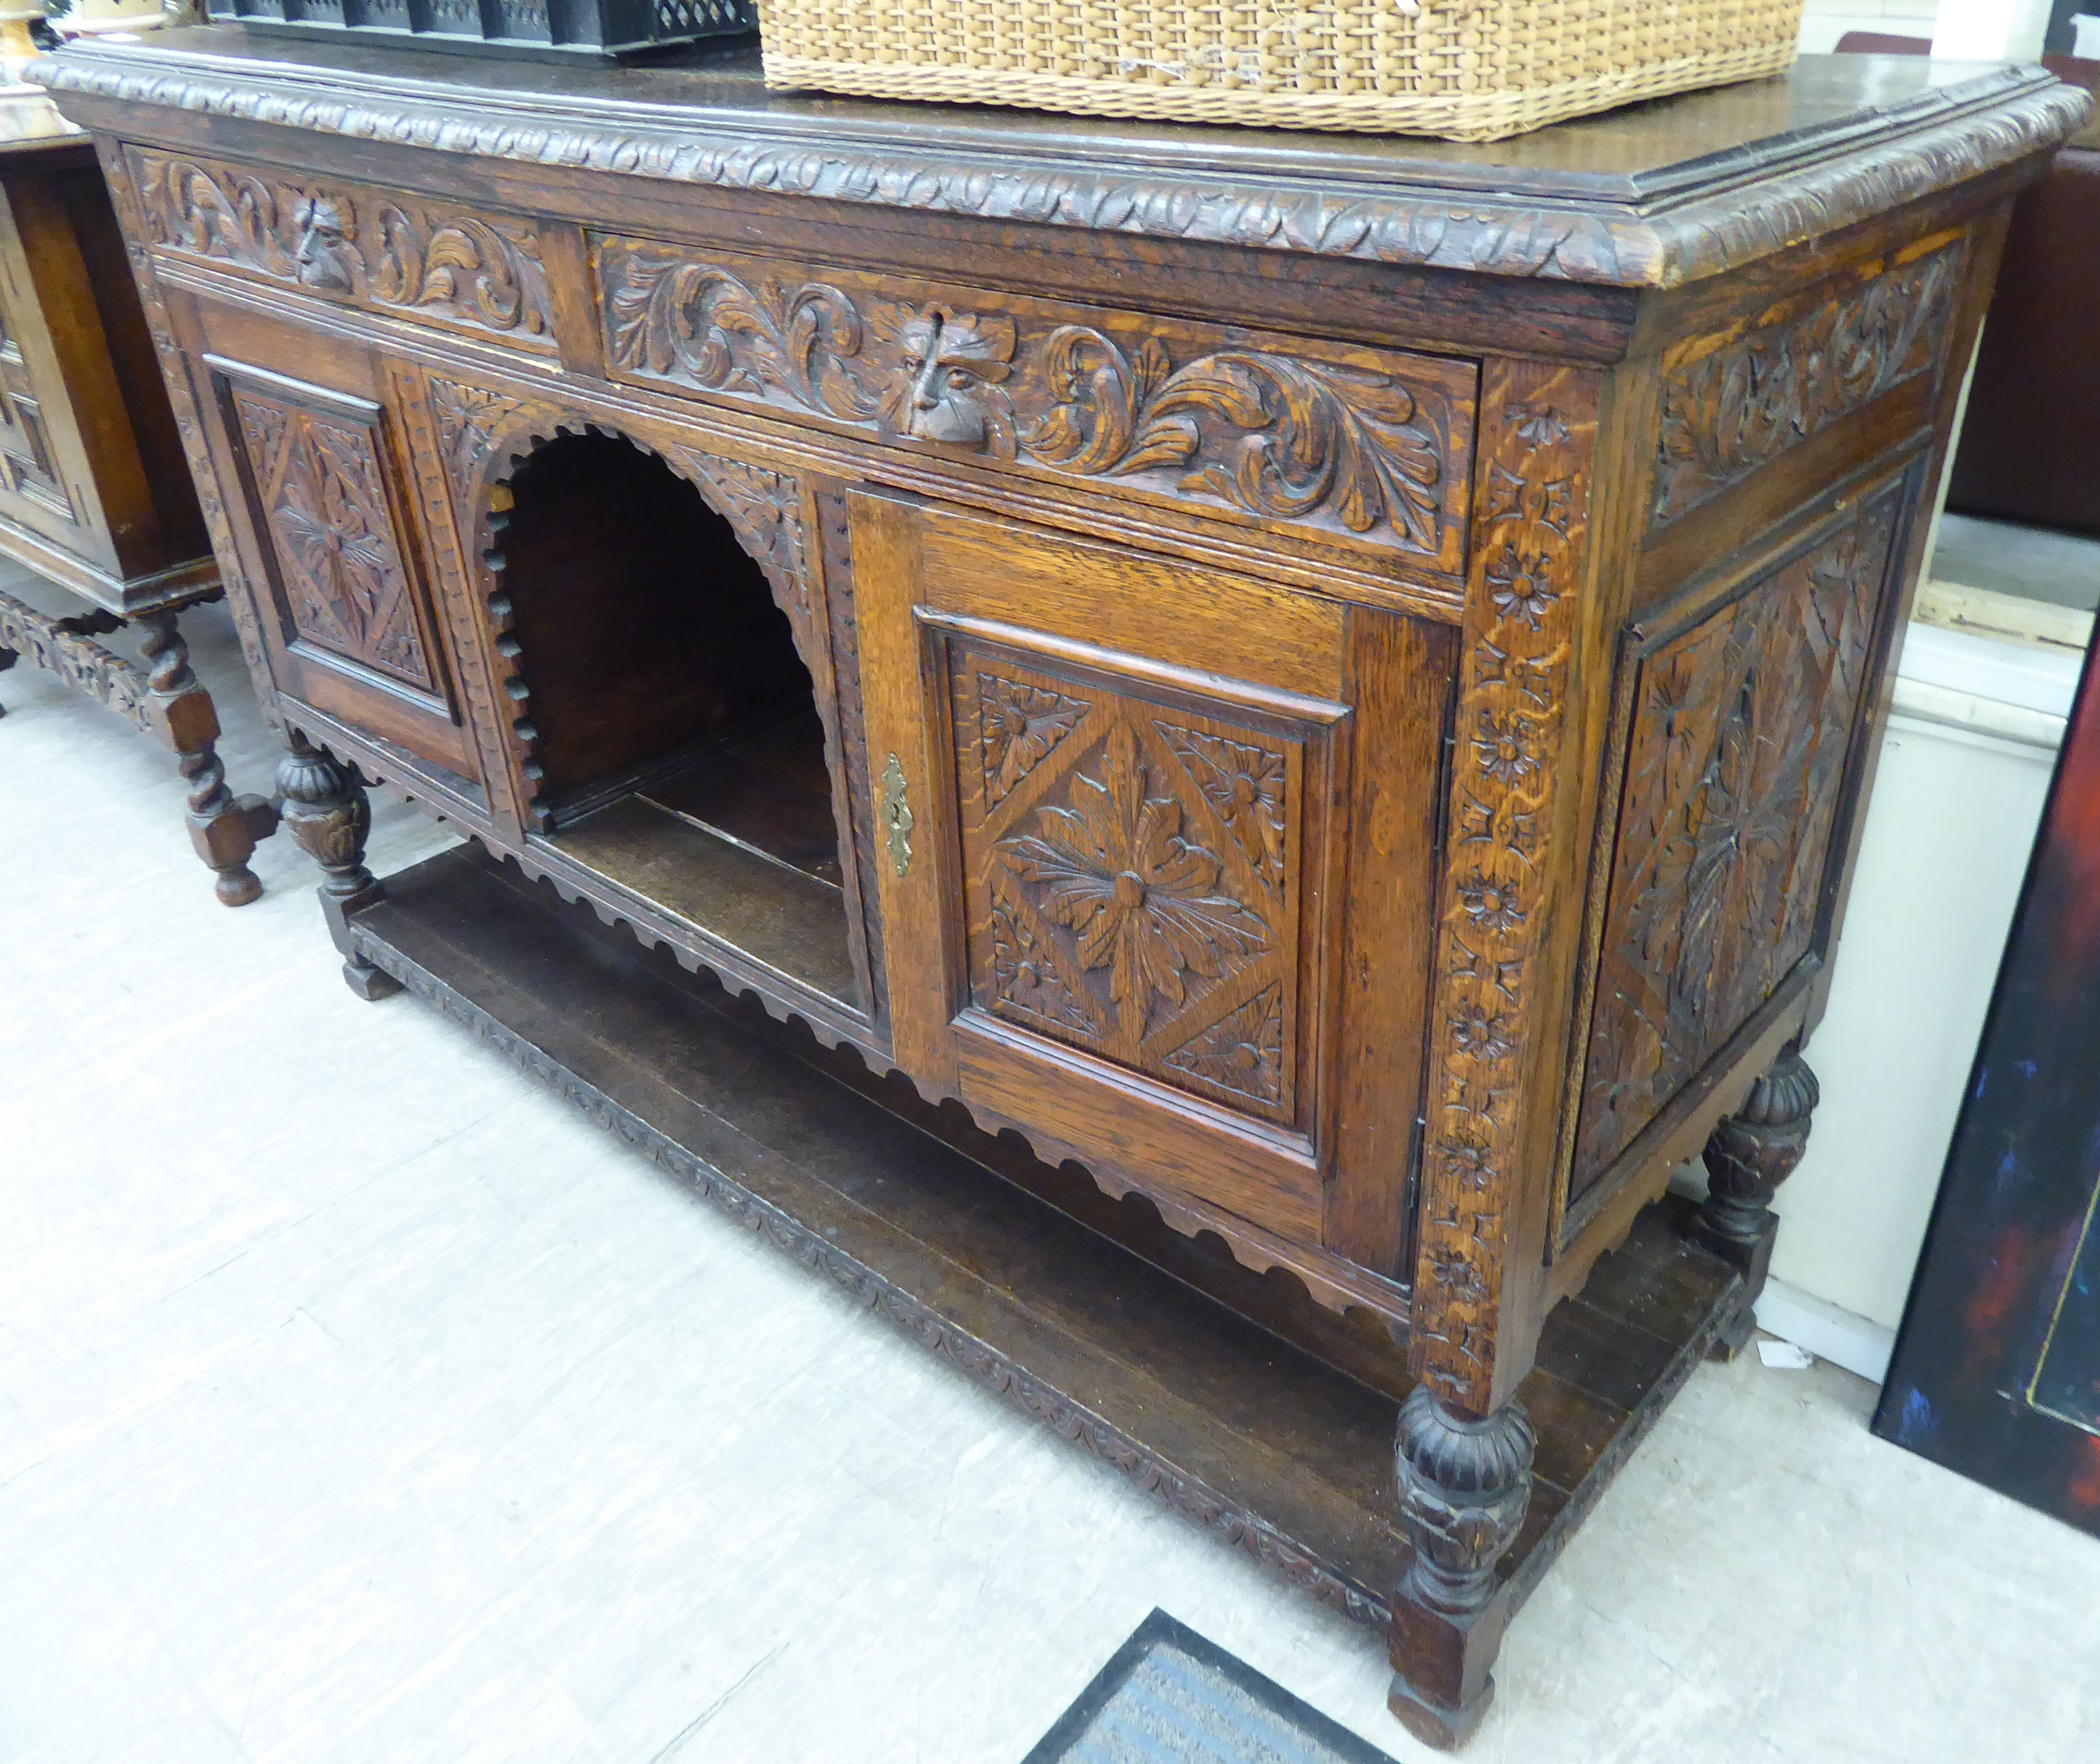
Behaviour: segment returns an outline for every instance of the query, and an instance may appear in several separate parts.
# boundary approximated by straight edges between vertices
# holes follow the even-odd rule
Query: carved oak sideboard
[[[1471,1731],[1508,1616],[1696,1358],[1740,1346],[1816,1091],[1798,1047],[1820,1013],[1935,476],[2013,197],[2087,106],[2039,72],[1846,60],[1484,148],[1114,125],[768,95],[748,53],[624,73],[496,67],[200,30],[38,64],[104,156],[255,679],[292,744],[280,783],[354,985],[374,997],[405,982],[518,1054],[652,1154],[960,1364],[1391,1638],[1396,1713],[1441,1744]],[[457,822],[483,845],[380,883],[363,867],[363,774]],[[1670,1172],[1704,1146],[1710,1195],[1679,1232],[1665,1215]]]
[[[217,709],[190,665],[176,618],[182,610],[221,593],[206,534],[92,143],[33,88],[0,98],[0,552],[89,602],[87,611],[60,618],[0,592],[0,673],[24,658],[154,735],[173,751],[187,793],[191,836],[226,905],[245,905],[262,892],[246,861],[276,824],[275,810],[258,798],[234,798],[216,753]],[[140,627],[144,668],[95,641],[132,621]]]

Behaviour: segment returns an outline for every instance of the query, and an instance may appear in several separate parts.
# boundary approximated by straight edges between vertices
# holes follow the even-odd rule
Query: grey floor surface
[[[1426,1757],[1385,1714],[1380,1648],[700,1206],[449,1022],[407,998],[366,1005],[340,985],[299,853],[279,839],[258,857],[267,898],[228,912],[189,850],[167,757],[99,709],[20,667],[0,682],[0,1764],[1012,1764],[1157,1603],[1402,1759]],[[1754,1357],[1699,1373],[1515,1625],[1502,1656],[1499,1704],[1468,1756],[1480,1764],[2091,1759],[2100,1749],[2100,1546],[1869,1438],[1870,1387],[1838,1371],[1776,1372]],[[220,689],[235,783],[264,789],[276,747],[254,714],[222,609],[193,615],[201,670]],[[372,849],[382,871],[435,850],[448,836],[408,808],[383,804]]]

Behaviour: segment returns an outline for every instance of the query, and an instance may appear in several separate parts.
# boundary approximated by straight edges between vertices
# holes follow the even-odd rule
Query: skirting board
[[[1770,1277],[1755,1303],[1756,1321],[1761,1329],[1877,1384],[1886,1382],[1895,1332],[1781,1280]]]

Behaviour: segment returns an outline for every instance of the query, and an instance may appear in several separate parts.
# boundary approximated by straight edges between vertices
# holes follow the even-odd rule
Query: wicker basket
[[[1493,140],[1643,99],[1778,73],[1793,61],[1803,0],[758,0],[767,83],[893,99],[978,102],[1095,115]]]

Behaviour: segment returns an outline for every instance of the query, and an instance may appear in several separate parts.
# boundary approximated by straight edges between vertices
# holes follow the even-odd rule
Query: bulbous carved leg
[[[1464,1743],[1476,1729],[1493,1696],[1491,1669],[1508,1615],[1497,1569],[1522,1525],[1529,1500],[1535,1435],[1524,1412],[1512,1403],[1482,1418],[1454,1411],[1425,1386],[1418,1386],[1401,1409],[1396,1453],[1401,1521],[1415,1555],[1396,1601],[1389,1642],[1396,1673],[1388,1697],[1391,1711],[1424,1744],[1449,1749]]]
[[[1820,1098],[1815,1074],[1798,1052],[1789,1051],[1754,1085],[1738,1111],[1718,1122],[1701,1154],[1708,1173],[1709,1193],[1696,1217],[1695,1231],[1701,1241],[1740,1268],[1745,1275],[1745,1305],[1716,1344],[1716,1357],[1732,1358],[1748,1343],[1754,1324],[1752,1307],[1765,1281],[1778,1224],[1770,1206],[1778,1188],[1799,1162],[1806,1150],[1813,1111]]]
[[[227,788],[215,746],[220,730],[213,701],[189,666],[188,649],[177,628],[174,612],[141,615],[142,650],[148,667],[148,699],[152,721],[176,756],[178,769],[188,787],[188,822],[198,855],[215,872],[217,897],[229,907],[245,905],[261,897],[263,888],[248,865],[258,842],[275,830],[278,818],[274,805],[258,796],[236,797]]]
[[[296,842],[325,872],[319,893],[333,937],[345,955],[344,976],[352,990],[369,1001],[385,998],[401,990],[398,981],[353,951],[347,920],[354,911],[382,897],[384,889],[363,863],[364,847],[370,827],[370,806],[365,791],[351,772],[294,730],[290,751],[278,768],[277,783],[284,799],[283,822]]]

